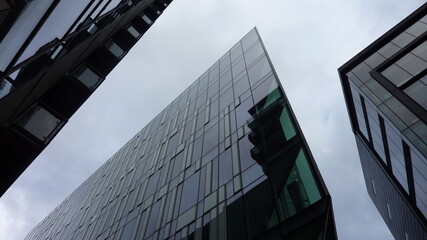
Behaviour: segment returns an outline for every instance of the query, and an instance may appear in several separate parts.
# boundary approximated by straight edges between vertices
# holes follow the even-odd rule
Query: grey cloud
[[[411,1],[404,4],[399,1],[342,1],[338,0],[320,1],[293,1],[271,0],[267,1],[229,0],[176,0],[172,4],[92,96],[71,119],[50,145],[35,161],[0,200],[0,239],[23,239],[27,233],[112,155],[175,98],[251,28],[257,26],[265,45],[283,85],[333,199],[337,229],[340,239],[393,239],[367,194],[353,135],[352,135],[336,69],[422,4],[425,1]]]

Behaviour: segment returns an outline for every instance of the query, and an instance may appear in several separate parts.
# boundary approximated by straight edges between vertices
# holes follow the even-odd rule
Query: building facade
[[[337,239],[331,200],[305,140],[256,29],[252,30],[215,63],[145,127],[139,132],[29,233],[27,239]]]
[[[339,72],[353,131],[355,135],[368,192],[372,200],[395,238],[404,240],[417,239],[427,239],[427,125],[427,25],[427,4],[425,4],[341,67]]]
[[[0,147],[0,197],[48,144],[77,110],[101,83],[138,40],[149,28],[171,2],[171,0],[95,0],[89,1],[51,0],[26,1],[22,0],[0,0]]]

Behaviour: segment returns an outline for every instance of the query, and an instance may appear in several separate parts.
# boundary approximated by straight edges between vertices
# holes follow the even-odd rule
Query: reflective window
[[[239,97],[240,96],[250,88],[249,83],[249,81],[247,75],[244,75],[243,77],[237,80],[238,81],[234,83],[233,87],[234,89],[234,93],[235,97]],[[236,81],[235,79],[234,81]]]
[[[182,193],[182,197],[180,207],[180,214],[183,213],[193,206],[197,203],[198,195],[199,181],[200,171],[198,171],[190,177],[184,181]]]
[[[38,104],[31,107],[22,115],[17,119],[16,123],[24,129],[40,140],[45,142],[51,139],[52,135],[57,132],[62,125],[62,123],[60,119],[56,117]]]
[[[258,42],[249,50],[244,54],[246,62],[246,63],[248,66],[252,63],[259,57],[264,53],[263,46],[262,48],[261,42]]]
[[[267,97],[274,97],[269,94],[271,93],[278,88],[278,84],[273,74],[265,80],[254,89],[253,90],[252,94],[253,94],[254,101],[256,104],[260,102],[262,100]],[[277,98],[276,99],[272,99],[272,101],[270,102],[274,102]],[[279,96],[281,96],[280,93]]]
[[[302,149],[299,152],[294,165],[283,188],[280,196],[285,217],[287,218],[291,216],[314,203],[321,199],[321,194],[317,182],[309,165],[306,157]]]
[[[271,68],[267,58],[264,56],[259,60],[252,66],[248,69],[249,81],[250,79],[251,86],[253,86],[260,80],[268,73],[271,71]]]
[[[144,15],[146,14],[142,15],[142,19],[149,25],[151,25],[153,23],[151,19],[146,15]]]
[[[245,63],[243,59],[241,59],[241,60],[237,62],[237,63],[232,66],[233,75],[233,79],[234,78],[238,75],[244,70],[245,70]]]
[[[121,59],[124,55],[126,52],[122,49],[113,41],[109,41],[106,45],[106,47],[113,55],[119,59]]]
[[[232,168],[232,157],[231,148],[229,148],[219,155],[219,186],[221,186],[223,185],[232,179],[233,175]]]
[[[241,41],[243,49],[243,51],[245,51],[257,41],[258,41],[259,38],[255,30],[253,30],[245,36]]]
[[[280,121],[282,129],[286,138],[286,140],[289,140],[297,134],[295,128],[293,124],[288,110],[287,107],[284,107],[280,117]]]
[[[73,72],[73,76],[81,82],[86,86],[91,89],[95,88],[102,79],[101,77],[100,77],[90,69],[87,67],[83,65],[82,66],[77,69],[77,70]]]
[[[385,127],[390,158],[392,166],[392,170],[393,174],[400,183],[404,189],[408,192],[408,186],[406,172],[405,161],[403,151],[402,140],[400,134],[396,129],[386,122]]]
[[[240,161],[242,171],[243,171],[249,167],[256,163],[256,162],[252,157],[250,153],[250,151],[254,146],[249,140],[246,136],[239,141],[239,149]]]
[[[138,39],[141,35],[133,26],[129,26],[127,29],[128,32],[134,37]]]

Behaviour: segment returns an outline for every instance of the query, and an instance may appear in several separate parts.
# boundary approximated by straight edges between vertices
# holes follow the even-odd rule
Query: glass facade
[[[341,77],[354,132],[368,147],[374,157],[383,168],[402,195],[408,205],[416,209],[412,214],[417,217],[423,229],[427,233],[427,183],[427,171],[423,171],[427,165],[427,89],[426,85],[427,63],[426,53],[427,49],[427,3],[418,10],[362,52],[363,54],[352,59],[339,70]],[[403,239],[405,229],[399,229],[387,223],[396,239]],[[399,212],[390,206],[385,199],[375,201],[380,212],[385,208],[379,207],[387,203],[387,212]],[[392,218],[404,221],[405,217],[401,214]],[[375,192],[382,191],[377,185]],[[367,183],[372,181],[365,176]],[[361,158],[362,162],[367,160]]]
[[[126,144],[27,235],[27,239],[247,239],[281,239],[285,237],[296,239],[336,239],[335,229],[330,198],[303,138],[256,29],[253,29]]]

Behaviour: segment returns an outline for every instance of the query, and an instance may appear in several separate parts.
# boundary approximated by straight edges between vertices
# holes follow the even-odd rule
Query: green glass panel
[[[282,128],[283,131],[286,138],[287,141],[296,135],[296,132],[291,120],[289,113],[286,107],[284,107],[280,117],[280,121]]]
[[[305,154],[303,150],[304,149],[300,149],[294,165],[292,169],[288,179],[280,195],[281,200],[285,218],[292,216],[303,209],[311,205],[321,199],[321,194],[319,188],[315,179],[312,171],[309,165]]]

